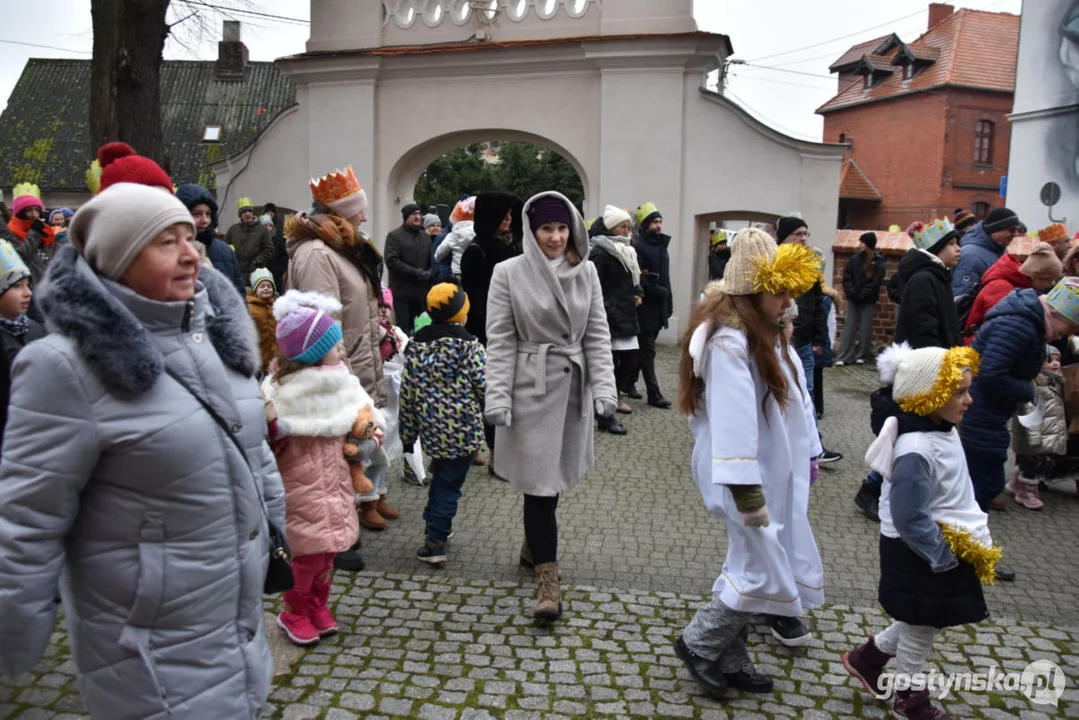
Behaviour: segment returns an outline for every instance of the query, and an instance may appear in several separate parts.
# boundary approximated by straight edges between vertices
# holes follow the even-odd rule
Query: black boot
[[[597,416],[597,419],[600,429],[614,435],[626,435],[628,431],[615,417],[604,418],[606,417]]]
[[[880,522],[879,513],[879,503],[881,491],[881,484],[867,482],[864,479],[854,499],[855,505],[866,517],[874,522]]]
[[[716,663],[697,655],[685,644],[684,639],[680,636],[675,643],[675,653],[684,663],[691,676],[711,697],[720,698],[726,694],[728,687],[727,679],[721,671]]]
[[[637,400],[642,399],[641,395],[634,385],[632,384],[622,389],[622,393],[628,397]]]
[[[365,564],[359,552],[361,545],[360,541],[358,540],[348,551],[336,554],[333,563],[334,569],[351,572],[360,572],[365,568]]]
[[[662,394],[658,393],[654,395],[650,394],[647,401],[650,406],[662,409],[667,409],[671,407],[670,401],[663,397]]]

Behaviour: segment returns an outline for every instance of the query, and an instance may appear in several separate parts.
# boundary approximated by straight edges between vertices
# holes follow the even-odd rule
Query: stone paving
[[[626,419],[629,436],[597,435],[597,468],[559,504],[565,616],[552,626],[535,625],[528,615],[534,595],[534,578],[515,563],[521,537],[520,498],[478,467],[467,481],[445,569],[430,569],[416,560],[425,490],[397,483],[392,496],[404,515],[383,533],[363,533],[368,571],[352,576],[338,572],[333,600],[343,633],[309,650],[290,648],[274,630],[278,674],[265,717],[297,720],[309,718],[402,717],[430,719],[648,717],[677,718],[883,718],[890,714],[849,678],[839,662],[841,654],[887,623],[875,601],[877,527],[858,514],[850,501],[865,470],[860,458],[870,439],[867,395],[876,385],[871,369],[857,367],[826,371],[826,413],[821,425],[827,445],[846,454],[846,460],[824,469],[811,497],[811,518],[825,564],[828,605],[810,613],[814,644],[798,651],[782,648],[759,626],[751,636],[751,653],[760,669],[776,678],[776,691],[764,697],[735,693],[722,704],[702,696],[673,653],[671,644],[696,607],[703,602],[722,563],[725,545],[722,525],[707,515],[689,475],[690,436],[681,415],[642,406]],[[956,692],[942,703],[955,718],[1006,718],[1079,717],[1079,561],[1071,550],[1079,520],[1079,500],[1071,487],[1044,495],[1047,508],[1038,514],[1016,506],[991,518],[993,533],[1019,577],[1016,583],[986,589],[992,619],[977,626],[945,631],[930,660],[939,672],[1021,671],[1035,658],[1057,662],[1070,682],[1058,706],[1034,704],[1018,691]],[[0,681],[0,718],[83,718],[65,634],[59,629],[46,657],[35,671],[9,684]],[[668,348],[660,352],[661,378],[669,396],[674,396],[676,353]]]

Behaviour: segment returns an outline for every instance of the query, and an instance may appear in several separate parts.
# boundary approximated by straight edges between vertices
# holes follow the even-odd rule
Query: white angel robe
[[[688,420],[695,442],[692,459],[692,472],[708,511],[725,522],[729,537],[727,556],[712,590],[726,605],[738,611],[786,616],[801,616],[804,611],[823,603],[823,568],[807,515],[810,484],[810,460],[821,453],[812,401],[807,392],[801,361],[789,347],[790,364],[779,361],[790,390],[786,408],[781,408],[771,394],[761,407],[768,388],[749,352],[746,335],[738,330],[723,326],[713,333],[710,326],[700,326],[690,341],[690,355],[694,358],[695,373],[705,381],[703,406]],[[768,527],[746,527],[728,486],[761,484],[771,521]]]

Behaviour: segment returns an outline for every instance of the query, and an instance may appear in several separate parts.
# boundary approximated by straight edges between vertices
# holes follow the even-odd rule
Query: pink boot
[[[1018,490],[1017,486],[1020,473],[1017,470],[1008,481],[1005,486],[1005,492],[1013,496],[1017,494]]]
[[[864,687],[878,699],[882,699],[882,691],[879,685],[880,678],[886,665],[893,656],[885,653],[876,646],[874,639],[871,635],[867,642],[843,655],[842,662],[846,670],[861,682]]]
[[[1037,484],[1017,483],[1017,491],[1015,497],[1015,502],[1031,510],[1040,510],[1044,507],[1044,503],[1040,500],[1039,493],[1039,487]]]
[[[319,632],[308,618],[313,603],[310,593],[289,591],[284,594],[282,611],[277,618],[278,627],[282,629],[293,643],[299,646],[307,646],[317,644],[320,637]]]
[[[339,628],[327,604],[332,584],[332,571],[328,571],[316,578],[312,586],[312,595],[314,596],[308,618],[320,637],[328,637],[337,633]]]

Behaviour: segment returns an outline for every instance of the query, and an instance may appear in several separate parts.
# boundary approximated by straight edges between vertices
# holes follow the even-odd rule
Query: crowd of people
[[[0,247],[0,375],[4,392],[0,508],[0,671],[11,678],[33,667],[45,651],[62,602],[87,710],[95,717],[257,717],[268,693],[272,670],[262,617],[264,591],[285,587],[277,625],[292,643],[307,647],[341,630],[332,613],[332,573],[363,570],[361,529],[377,532],[402,516],[389,499],[391,466],[405,456],[403,481],[427,485],[419,562],[443,566],[469,469],[480,464],[523,496],[521,564],[536,571],[535,619],[550,622],[562,616],[557,509],[561,498],[595,465],[594,430],[627,435],[617,415],[635,412],[631,399],[669,410],[655,367],[657,341],[675,312],[663,215],[647,201],[631,211],[612,204],[590,222],[558,191],[523,200],[498,191],[462,196],[446,222],[410,202],[381,249],[363,232],[368,197],[350,167],[310,182],[311,207],[278,219],[275,205],[238,201],[238,222],[220,236],[218,202],[206,187],[174,184],[160,166],[119,143],[99,152],[98,191],[83,207],[47,213],[34,187],[19,187]],[[961,234],[948,219],[910,227],[913,245],[886,286],[900,304],[894,345],[874,356],[872,328],[887,265],[870,232],[844,270],[845,324],[835,348],[836,299],[803,217],[780,217],[771,234],[757,228],[715,232],[710,243],[709,284],[693,309],[681,353],[677,399],[694,439],[692,473],[706,508],[727,527],[729,551],[711,597],[677,639],[674,651],[709,695],[773,689],[745,649],[750,623],[763,615],[777,641],[795,648],[811,641],[804,612],[824,602],[823,568],[807,515],[820,464],[839,461],[820,436],[824,366],[876,363],[883,385],[872,397],[874,440],[856,504],[880,523],[881,603],[895,622],[843,657],[844,666],[873,693],[886,664],[914,674],[924,666],[938,629],[987,617],[981,583],[1012,578],[990,536],[987,511],[1008,491],[1026,508],[1040,507],[1038,489],[1068,446],[1060,364],[1074,353],[1067,339],[1079,330],[1079,279],[1063,227],[1052,227],[1023,261],[1005,253],[1020,221],[1002,207]],[[899,717],[946,718],[922,690],[903,690],[893,700]],[[1005,483],[1004,465],[1013,441],[1020,471]]]

